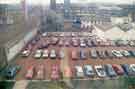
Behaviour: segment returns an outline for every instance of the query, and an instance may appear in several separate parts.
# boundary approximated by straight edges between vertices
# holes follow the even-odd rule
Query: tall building
[[[50,7],[52,10],[56,10],[56,0],[50,0]]]
[[[70,5],[70,0],[64,0],[64,16],[67,18],[69,18],[71,13],[70,14],[71,10]]]

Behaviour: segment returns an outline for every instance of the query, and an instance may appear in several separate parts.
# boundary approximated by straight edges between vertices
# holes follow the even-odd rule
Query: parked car
[[[4,71],[4,76],[7,78],[14,78],[19,71],[20,71],[21,67],[22,66],[16,65],[9,65],[9,67],[8,65]]]
[[[53,48],[50,52],[50,58],[55,59],[57,55],[56,56],[56,52]]]
[[[70,45],[70,41],[68,40],[66,41],[65,42],[65,46],[69,47]]]
[[[52,45],[56,45],[58,43],[59,39],[55,37],[51,39],[51,43]]]
[[[56,80],[60,78],[60,73],[59,66],[57,65],[52,65],[51,74],[51,78],[52,80]]]
[[[44,58],[48,58],[49,56],[49,52],[46,48],[43,52],[42,58],[43,57]]]
[[[106,77],[107,75],[106,76],[105,68],[101,65],[98,65],[94,66],[94,67],[98,76],[101,77]]]
[[[111,64],[106,64],[105,67],[106,72],[109,77],[116,77],[117,75],[113,68]]]
[[[39,79],[44,79],[45,71],[44,65],[38,65],[37,69],[37,73],[36,71],[37,75],[36,78]]]
[[[73,73],[70,67],[66,67],[65,69],[64,67],[64,77],[68,78],[72,78],[73,77]]]
[[[75,67],[76,77],[84,77],[84,75],[83,68],[80,66],[76,65]]]
[[[120,51],[114,50],[112,50],[112,54],[116,57],[118,58],[122,58],[123,56]]]
[[[84,65],[84,69],[83,67],[84,71],[84,74],[89,77],[94,77],[95,73],[93,67],[90,65]]]
[[[81,60],[86,59],[87,59],[87,54],[84,50],[80,50],[79,53],[80,59],[83,59]]]
[[[76,39],[72,39],[72,44],[75,48],[76,47],[78,46],[78,40]]]
[[[129,65],[127,64],[123,64],[121,65],[124,70],[124,71],[127,75],[131,75],[129,73]]]
[[[28,79],[32,79],[34,75],[35,69],[36,68],[32,65],[33,66],[30,66],[27,70],[25,77]]]
[[[58,45],[61,46],[59,47],[64,46],[64,40],[62,39],[60,39]]]
[[[28,50],[23,50],[21,54],[23,58],[24,57],[28,57],[30,54],[30,50],[26,49]]]
[[[92,43],[91,40],[88,40],[87,43],[88,47],[92,47]]]
[[[120,51],[122,55],[126,57],[130,57],[131,56],[129,52],[125,50],[122,50]]]
[[[114,58],[114,56],[111,51],[105,50],[105,55],[110,58]]]
[[[96,40],[92,40],[91,42],[93,46],[98,46],[98,42]]]
[[[86,47],[86,43],[85,43],[84,39],[80,39],[80,47]]]
[[[120,65],[114,64],[112,66],[115,71],[118,75],[123,75],[124,74],[124,70],[123,69]]]
[[[129,75],[131,76],[135,76],[135,64],[130,64],[129,67]]]
[[[134,47],[135,47],[135,42],[133,41],[129,41],[128,45],[129,43],[129,46]]]
[[[104,51],[100,51],[96,50],[96,52],[99,57],[99,58],[104,59],[106,58],[106,55]]]
[[[39,50],[36,50],[34,57],[34,58],[38,58],[36,59],[41,58],[42,54],[42,50],[41,49],[37,49]]]
[[[92,58],[96,59],[98,56],[96,50],[90,50],[90,54],[91,58]]]
[[[131,51],[127,51],[129,52],[131,56],[135,57],[135,51],[133,50],[129,50]]]
[[[78,58],[77,52],[76,51],[72,51],[71,54],[71,56],[73,60],[77,60]]]
[[[46,37],[48,34],[46,32],[41,35],[44,37]]]
[[[64,51],[62,50],[60,50],[59,53],[59,58],[62,59],[65,57]]]

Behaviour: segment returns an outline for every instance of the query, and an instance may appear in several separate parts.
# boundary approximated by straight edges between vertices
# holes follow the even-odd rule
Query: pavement
[[[26,89],[26,88],[29,83],[29,81],[25,80],[19,80],[21,81],[16,81],[15,85],[14,85],[13,89]]]

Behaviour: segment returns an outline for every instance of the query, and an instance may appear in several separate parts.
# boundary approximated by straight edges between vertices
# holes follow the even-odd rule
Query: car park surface
[[[66,54],[63,56],[67,55],[68,57],[68,64],[70,68],[73,72],[71,73],[73,73],[72,77],[75,78],[76,78],[75,73],[75,66],[78,65],[82,67],[82,70],[86,64],[87,65],[92,65],[92,66],[95,70],[94,66],[96,65],[117,64],[119,65],[124,64],[135,64],[134,57],[134,56],[126,58],[123,54],[122,56],[119,60],[119,57],[115,57],[112,52],[114,50],[118,51],[125,50],[129,52],[129,53],[133,55],[130,51],[134,51],[135,49],[134,47],[126,46],[119,47],[115,46],[108,46],[107,48],[102,46],[98,46],[98,43],[96,46],[92,45],[92,47],[87,47],[89,46],[83,47],[78,46],[80,45],[74,46],[73,47],[72,43],[73,45],[72,40],[73,39],[77,40],[77,44],[79,44],[78,38],[76,37],[71,37],[65,38],[67,37],[61,37],[57,36],[57,37],[59,40],[59,42],[62,38],[64,41],[69,40],[69,43],[71,46],[62,45],[64,46],[60,47],[58,43],[56,43],[55,45],[51,45],[47,46],[49,47],[40,49],[41,51],[42,49],[41,58],[40,56],[39,60],[35,60],[38,59],[33,57],[37,50],[39,50],[38,48],[39,46],[43,41],[44,40],[48,40],[49,45],[50,44],[49,41],[53,38],[45,37],[41,37],[39,41],[35,44],[37,45],[32,45],[32,49],[31,53],[28,57],[24,58],[25,57],[21,57],[17,58],[20,60],[16,60],[15,63],[16,64],[20,65],[22,67],[21,71],[17,74],[16,78],[17,80],[22,79],[26,79],[25,76],[26,73],[29,68],[30,65],[36,66],[36,67],[41,64],[43,64],[45,67],[47,72],[45,72],[45,79],[51,79],[51,69],[53,64],[61,65],[61,60],[59,60],[60,58],[59,54],[61,50],[61,48],[66,50],[67,50],[67,54]],[[106,57],[105,60],[102,60],[95,52],[96,50],[106,52],[104,51],[108,51],[111,56],[110,56],[105,53]],[[82,50],[88,54],[87,56],[87,60],[76,60],[77,59],[81,58],[80,57],[78,54],[78,53],[81,49]],[[54,60],[50,60],[53,58],[50,57],[51,51],[51,50],[55,50],[55,58],[52,59],[56,59]],[[50,55],[46,58],[43,58],[43,54],[44,50],[48,50],[48,55]],[[31,79],[36,79],[36,71],[34,75]],[[82,36],[82,38],[86,40],[86,43],[88,38]],[[82,78],[88,78],[85,74],[84,70],[83,69],[84,74],[84,77]],[[93,78],[97,78],[98,77],[96,73],[95,75],[97,76]],[[65,60],[65,57],[62,59]],[[73,51],[73,56],[72,54]],[[121,51],[120,53],[122,54]],[[125,69],[124,72],[125,74]],[[75,58],[75,61],[74,59]]]

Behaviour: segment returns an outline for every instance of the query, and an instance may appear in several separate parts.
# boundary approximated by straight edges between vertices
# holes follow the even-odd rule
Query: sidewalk
[[[13,89],[26,89],[26,88],[29,83],[29,81],[27,80],[19,80],[21,81],[16,81],[15,85],[14,85]]]

